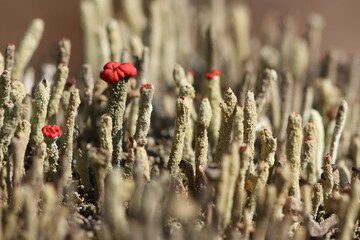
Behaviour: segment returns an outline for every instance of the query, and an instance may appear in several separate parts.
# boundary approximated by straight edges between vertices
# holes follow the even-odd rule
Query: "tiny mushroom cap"
[[[43,135],[46,137],[53,139],[58,137],[61,136],[62,132],[60,131],[60,127],[57,125],[52,125],[54,126],[48,125],[47,125],[43,127],[42,130]]]

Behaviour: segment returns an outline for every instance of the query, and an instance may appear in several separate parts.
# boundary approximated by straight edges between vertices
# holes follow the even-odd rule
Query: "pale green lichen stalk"
[[[11,87],[11,83],[10,72],[6,70],[1,74],[0,79],[0,87],[1,91],[0,96],[0,107],[3,107],[4,104],[9,102],[10,98]]]
[[[277,149],[277,138],[273,136],[270,130],[266,129],[265,128],[262,132],[261,130],[260,137],[261,143],[262,145],[260,155],[260,159],[267,162],[268,163],[270,168],[274,165],[275,159],[275,153]]]
[[[256,104],[254,97],[254,93],[252,91],[248,91],[246,94],[245,98],[244,109],[244,141],[250,149],[250,155],[249,153],[250,161],[250,170],[252,169],[254,164],[253,161],[255,153],[255,147],[254,147],[256,136],[257,115]]]
[[[26,148],[29,140],[30,130],[30,124],[28,121],[24,120],[18,126],[17,133],[16,131],[15,136],[12,140],[11,146],[10,146],[12,150],[13,174],[13,187],[19,187],[21,183],[21,181],[25,173],[25,167],[24,163],[25,155]]]
[[[35,89],[34,93],[35,103],[33,111],[33,115],[31,119],[31,131],[30,140],[29,144],[31,152],[34,150],[38,142],[45,140],[41,131],[42,127],[46,125],[45,123],[49,98],[49,87],[47,82],[44,78],[43,80],[39,82]]]
[[[57,144],[57,138],[46,138],[45,141],[47,146],[46,151],[46,157],[44,165],[46,166],[45,169],[46,175],[45,177],[48,182],[52,182],[53,181],[57,171],[59,158],[59,152]]]
[[[105,150],[112,156],[113,145],[112,140],[112,135],[111,137],[112,131],[112,120],[110,116],[111,115],[105,114],[101,116],[100,125],[99,137],[100,147],[101,148]]]
[[[80,104],[79,90],[75,88],[71,91],[68,107],[66,111],[65,118],[65,124],[63,134],[61,138],[61,143],[59,151],[60,162],[58,176],[57,189],[60,194],[64,187],[68,186],[70,180],[72,176],[72,171],[71,167],[73,158],[73,137],[74,133],[75,119],[77,115],[77,110]]]
[[[136,129],[135,133],[134,138],[136,141],[138,146],[144,147],[146,145],[147,141],[147,135],[150,128],[150,122],[152,110],[153,109],[152,104],[152,100],[154,93],[155,90],[152,84],[150,85],[143,85],[140,89],[139,115],[137,120]]]
[[[265,69],[261,80],[257,83],[256,92],[256,105],[258,116],[259,117],[263,115],[266,109],[265,108],[265,107],[268,102],[271,95],[271,91],[273,83],[274,84],[276,84],[277,80],[277,74],[275,70],[269,69]]]
[[[309,121],[304,127],[304,142],[302,152],[302,170],[306,170],[307,178],[307,179],[310,184],[314,184],[316,183],[318,174],[317,173],[317,147],[318,139],[316,126],[314,122],[313,121]]]
[[[212,153],[215,154],[218,139],[219,135],[219,131],[221,123],[221,113],[220,104],[222,101],[222,97],[220,83],[220,76],[216,76],[209,80],[205,80],[204,87],[204,94],[202,94],[208,98],[211,105],[212,111],[212,117],[209,128],[209,139],[211,150]]]
[[[97,149],[98,148],[93,148],[89,150],[88,154],[88,158],[89,164],[93,170],[95,175],[95,190],[96,206],[99,212],[101,212],[103,208],[104,197],[105,193],[105,178],[107,174],[110,169],[111,164],[111,156],[107,150],[101,148]]]
[[[116,62],[120,61],[120,55],[122,47],[121,36],[121,34],[119,24],[117,20],[113,19],[111,19],[107,24],[106,29],[107,27],[107,32],[109,40],[110,52],[110,59],[111,61]]]
[[[71,52],[71,43],[69,39],[63,38],[65,39],[61,39],[58,44],[58,49],[59,47],[58,54],[57,65],[63,64],[62,65],[68,66],[69,64]]]
[[[324,159],[323,171],[322,175],[323,183],[323,190],[324,200],[327,201],[331,196],[334,186],[334,182],[333,169],[331,165],[332,161],[331,157],[330,155],[326,155]]]
[[[190,116],[187,124],[187,128],[185,137],[184,150],[184,159],[188,161],[193,162],[194,160],[194,151],[192,147],[194,128],[194,122],[196,118],[196,113],[194,108],[193,101],[195,97],[195,90],[193,86],[189,84],[185,84],[180,87],[179,92],[179,96],[182,96],[186,97],[189,103],[190,109]]]
[[[49,101],[48,105],[47,116],[47,120],[52,123],[56,123],[56,116],[59,110],[59,106],[60,102],[64,89],[66,81],[68,77],[69,70],[67,66],[61,63],[57,66],[57,70],[55,76],[54,82],[51,88],[51,92]]]
[[[175,127],[172,145],[168,165],[171,175],[177,177],[180,173],[179,165],[182,158],[186,131],[190,113],[190,107],[187,98],[181,96],[177,99],[176,106],[176,118]]]
[[[195,162],[196,170],[195,168],[196,176],[195,181],[198,192],[201,192],[205,186],[206,180],[203,173],[204,169],[207,164],[208,160],[208,135],[207,128],[209,127],[212,113],[210,104],[208,98],[203,98],[200,103],[200,105],[198,113],[198,117],[196,125],[195,140]]]
[[[5,50],[5,59],[4,70],[11,72],[13,68],[14,64],[15,54],[15,45],[11,43],[8,43]]]
[[[123,205],[118,203],[122,201],[121,191],[124,187],[118,179],[121,179],[121,175],[118,169],[116,169],[111,173],[110,173],[106,180],[105,188],[104,205],[103,214],[104,212],[104,220],[110,231],[111,235],[113,239],[126,239],[129,233],[128,227],[128,223],[126,217],[126,213]]]
[[[12,73],[12,78],[21,80],[23,75],[23,73],[34,52],[38,46],[42,36],[44,29],[44,21],[41,19],[34,19],[31,23],[22,41],[21,42],[17,52],[16,51],[14,67]]]
[[[243,125],[244,117],[244,109],[242,105],[238,104],[237,103],[236,109],[236,113],[233,125],[233,137],[235,142],[239,143],[243,143],[244,133],[244,123]]]
[[[347,101],[343,100],[341,102],[337,113],[335,126],[333,134],[331,143],[330,154],[332,158],[333,163],[335,163],[337,159],[337,155],[339,146],[340,138],[344,128],[347,115],[348,107]]]
[[[224,96],[224,102],[221,102],[220,105],[222,116],[221,121],[221,125],[219,131],[219,136],[214,161],[218,163],[222,162],[221,161],[222,155],[229,150],[230,142],[231,138],[230,137],[232,132],[233,124],[236,112],[236,108],[237,100],[236,96],[230,88],[229,88],[225,91]]]
[[[241,221],[243,217],[244,209],[246,202],[247,196],[247,192],[245,188],[246,178],[246,173],[248,169],[249,165],[250,150],[251,150],[247,145],[243,145],[239,147],[240,161],[240,165],[239,174],[237,178],[236,183],[234,197],[234,203],[232,209],[232,220],[233,224],[235,224]]]
[[[295,113],[291,113],[288,119],[287,134],[286,153],[287,159],[289,163],[291,171],[293,172],[292,178],[292,182],[290,187],[289,194],[290,196],[294,196],[295,198],[300,199],[300,193],[299,182],[301,162],[301,149],[303,136],[302,127],[302,121],[301,116]]]
[[[109,94],[110,92],[109,101],[108,112],[112,118],[113,124],[112,136],[113,140],[113,147],[112,162],[113,166],[118,167],[120,166],[121,157],[122,149],[123,127],[123,122],[126,105],[127,89],[127,83],[125,80],[121,80],[115,83],[114,83],[109,86]]]

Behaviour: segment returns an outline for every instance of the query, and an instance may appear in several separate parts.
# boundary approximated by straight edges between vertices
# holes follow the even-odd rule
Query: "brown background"
[[[69,38],[72,43],[72,55],[70,68],[72,75],[76,75],[82,60],[81,48],[81,31],[79,19],[79,0],[0,0],[0,49],[4,49],[6,43],[12,42],[18,45],[31,20],[37,16],[45,20],[45,30],[43,38],[41,42],[41,46],[37,51],[30,64],[37,68],[44,62],[54,62],[56,51],[56,43],[63,37]],[[253,35],[258,33],[266,13],[273,10],[294,15],[298,23],[302,26],[307,15],[311,12],[321,13],[326,20],[326,27],[324,33],[323,46],[323,50],[327,50],[331,47],[335,47],[343,49],[347,51],[358,52],[360,49],[360,36],[359,32],[360,18],[359,12],[360,8],[360,1],[356,0],[277,0],[246,0],[252,11],[253,27]],[[195,3],[200,1],[192,0]]]

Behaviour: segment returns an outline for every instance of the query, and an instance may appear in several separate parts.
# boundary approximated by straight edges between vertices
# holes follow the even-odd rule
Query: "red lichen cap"
[[[144,84],[139,88],[144,89],[149,89],[147,90],[153,89],[153,85],[151,84]]]
[[[128,77],[135,77],[137,74],[137,69],[130,63],[124,63],[119,66],[118,65],[118,69],[120,69],[123,73],[124,71],[125,76]]]
[[[213,70],[212,72],[205,74],[206,79],[210,80],[216,76],[220,76],[221,74],[222,73],[218,70]]]
[[[188,69],[187,73],[193,76],[195,76],[195,73],[193,71],[189,70]]]
[[[58,137],[61,136],[62,132],[60,131],[60,127],[57,125],[52,125],[54,126],[48,125],[47,125],[42,128],[42,132],[45,137],[51,138],[53,139]]]
[[[126,63],[120,64],[116,62],[109,62],[104,65],[103,69],[100,73],[100,78],[109,84],[111,84],[117,82],[121,79],[125,79],[136,76],[137,74],[137,69],[130,63]]]

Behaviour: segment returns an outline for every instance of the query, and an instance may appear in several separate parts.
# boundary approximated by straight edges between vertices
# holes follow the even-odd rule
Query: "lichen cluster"
[[[257,239],[360,239],[360,143],[358,81],[360,63],[357,56],[332,50],[322,59],[320,50],[324,19],[315,13],[308,17],[305,33],[298,32],[291,15],[280,19],[270,14],[259,37],[250,38],[250,10],[242,3],[226,4],[225,0],[214,0],[200,8],[188,0],[164,1],[122,0],[113,5],[111,0],[84,0],[79,2],[83,33],[84,66],[76,72],[70,72],[71,58],[71,42],[67,39],[60,40],[52,74],[44,67],[46,79],[38,79],[27,73],[31,56],[39,45],[46,23],[39,19],[33,21],[18,48],[13,43],[5,46],[4,56],[0,55],[0,221],[0,239]],[[68,77],[78,74],[80,80]]]

